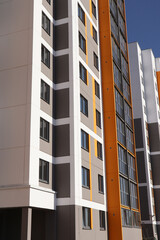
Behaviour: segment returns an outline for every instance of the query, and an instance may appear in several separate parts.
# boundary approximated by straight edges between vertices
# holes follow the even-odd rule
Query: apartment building
[[[103,121],[101,83],[99,30],[98,1],[81,0],[15,0],[9,1],[1,0],[0,6],[0,134],[0,239],[47,240],[53,239],[60,240],[96,239],[107,240],[107,217],[105,163],[103,128]]]
[[[101,55],[102,86],[103,98],[104,131],[105,141],[106,167],[107,202],[108,212],[108,226],[109,238],[110,240],[121,239],[142,239],[142,235],[140,225],[140,217],[139,196],[137,182],[137,169],[135,147],[133,118],[132,111],[131,88],[129,72],[129,66],[128,51],[126,26],[125,5],[123,0],[114,1],[114,0],[107,1],[99,0],[100,35]]]
[[[143,234],[144,239],[160,239],[159,211],[159,204],[160,200],[159,195],[159,185],[160,183],[159,170],[160,133],[159,131],[160,118],[159,95],[158,87],[159,81],[160,59],[158,58],[156,59],[151,49],[142,50],[137,42],[129,43],[129,51],[132,93],[133,101],[133,111],[135,127],[136,147],[136,151],[138,167],[139,190],[140,194],[141,215],[141,219]]]

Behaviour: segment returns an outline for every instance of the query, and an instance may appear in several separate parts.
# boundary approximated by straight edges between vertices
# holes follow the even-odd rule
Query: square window
[[[98,176],[98,187],[99,193],[104,193],[104,187],[103,180],[103,176],[99,175]]]
[[[49,69],[50,67],[50,54],[49,50],[45,47],[43,46],[45,45],[41,45],[41,60]]]
[[[99,72],[99,68],[98,57],[94,51],[93,55],[94,59],[94,65],[95,67]]]
[[[80,96],[80,110],[84,115],[88,117],[88,103],[87,99],[85,99],[81,94]]]
[[[100,100],[100,88],[98,83],[97,82],[96,80],[95,83],[95,94]]]
[[[97,109],[96,112],[96,124],[100,129],[101,127],[101,115],[99,111]]]
[[[47,84],[42,80],[41,81],[41,99],[42,99],[49,104],[50,102],[50,86]]]
[[[82,207],[82,217],[83,229],[89,229],[87,230],[91,229],[91,212],[90,208]]]
[[[93,38],[96,43],[98,42],[98,38],[96,29],[92,26],[93,32]]]
[[[49,183],[49,163],[41,159],[39,159],[39,179],[40,181],[45,183]]]
[[[49,122],[48,122],[42,118],[40,118],[40,138],[41,138],[46,141],[49,142]]]
[[[102,144],[97,141],[97,157],[102,160]]]
[[[90,186],[89,171],[90,170],[84,167],[82,167],[82,186],[87,188],[91,187]]]
[[[99,213],[99,218],[100,226],[100,230],[105,230],[105,212],[100,210]]]
[[[80,63],[79,62],[79,67],[80,77],[85,84],[87,84],[87,71],[85,67]]]
[[[42,27],[48,34],[49,36],[50,34],[50,21],[48,17],[43,13],[45,12],[42,12]]]
[[[92,13],[95,18],[96,18],[96,7],[94,3],[93,2],[92,0]]]
[[[86,55],[86,41],[82,34],[79,32],[79,46]]]
[[[89,135],[85,132],[82,130],[81,131],[81,148],[86,149],[84,150],[89,151]]]
[[[84,25],[85,25],[85,14],[83,10],[79,4],[78,5],[78,16],[80,20],[81,20]]]

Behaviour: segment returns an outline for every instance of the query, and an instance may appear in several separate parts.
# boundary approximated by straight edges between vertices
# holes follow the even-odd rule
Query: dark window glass
[[[112,13],[112,14],[114,17],[117,23],[118,19],[118,15],[117,8],[115,0],[110,0],[110,9]]]
[[[82,130],[81,131],[81,147],[87,151],[89,151],[89,135],[87,133]]]
[[[96,7],[94,3],[93,2],[92,0],[92,13],[95,18],[96,18]]]
[[[119,67],[121,65],[120,54],[120,50],[114,39],[112,37],[112,49],[113,57],[115,61],[118,65]]]
[[[127,145],[127,149],[131,151],[133,154],[134,152],[134,146],[133,135],[132,131],[127,128],[126,129],[126,135]]]
[[[97,157],[102,160],[102,144],[97,141]]]
[[[48,122],[42,118],[40,118],[40,137],[45,140],[49,142],[49,122]]]
[[[125,115],[125,120],[130,127],[132,128],[132,111],[130,107],[127,103],[128,102],[124,101],[124,105]]]
[[[123,94],[126,99],[130,102],[131,100],[130,91],[130,87],[126,80],[123,78]]]
[[[128,168],[127,161],[126,150],[124,149],[119,145],[118,146],[118,151],[119,165],[119,169],[120,173],[124,174],[124,175],[128,176]]]
[[[137,185],[133,183],[130,182],[130,188],[131,194],[130,192],[131,196],[131,204],[132,208],[137,209],[138,209],[138,204],[137,189]]]
[[[50,4],[51,4],[51,0],[45,0]]]
[[[120,72],[118,68],[115,64],[116,63],[113,63],[114,75],[114,81],[117,87],[122,91],[122,77]]]
[[[83,82],[87,84],[87,71],[85,67],[80,63],[79,64],[80,78],[81,78]]]
[[[135,158],[134,158],[129,154],[128,153],[128,158],[129,172],[129,176],[132,180],[136,181],[136,175],[135,162]]]
[[[94,61],[94,65],[97,70],[99,70],[98,56],[97,56],[95,52],[93,53]]]
[[[82,218],[83,228],[86,229],[90,229],[91,227],[91,212],[89,208],[83,207],[82,208]]]
[[[100,129],[101,127],[101,115],[99,111],[97,109],[96,112],[96,124]]]
[[[89,169],[82,167],[82,186],[85,187],[89,188],[90,186],[89,172]]]
[[[85,25],[85,14],[83,10],[79,4],[78,5],[78,16],[84,25]]]
[[[48,17],[42,12],[42,27],[50,36],[50,21]]]
[[[100,88],[98,83],[97,82],[96,80],[95,82],[95,94],[99,99],[100,97]]]
[[[99,218],[100,226],[100,230],[105,230],[105,212],[100,210],[99,213]]]
[[[49,163],[41,159],[39,161],[39,180],[46,183],[49,183]]]
[[[119,32],[118,27],[113,17],[112,18],[112,14],[110,14],[111,25],[111,29],[112,33],[118,42],[119,42]]]
[[[132,226],[132,212],[130,210],[124,209],[122,207],[121,211],[122,221],[122,226]]]
[[[116,88],[115,89],[115,94],[116,108],[117,113],[123,118],[124,118],[124,107],[123,98],[119,92],[118,92]]]
[[[41,99],[42,99],[48,103],[49,105],[50,101],[50,88],[48,84],[46,84],[42,79],[41,81]]]
[[[98,176],[98,189],[99,193],[104,193],[104,189],[103,176],[99,175]]]
[[[87,99],[85,99],[81,94],[80,96],[80,110],[82,113],[88,117],[88,103]]]
[[[93,26],[92,25],[93,33],[93,38],[96,43],[98,42],[98,39],[97,32]]]
[[[82,34],[79,32],[79,46],[86,55],[86,41]]]
[[[41,45],[41,60],[49,69],[50,67],[50,54],[49,50],[45,47],[43,46],[45,45]]]
[[[125,126],[123,122],[121,121],[119,117],[117,117],[117,135],[118,141],[124,145],[126,144],[125,133]]]
[[[127,206],[131,205],[130,204],[129,195],[129,184],[128,180],[124,179],[126,178],[120,177],[120,185],[121,199],[121,204]]]

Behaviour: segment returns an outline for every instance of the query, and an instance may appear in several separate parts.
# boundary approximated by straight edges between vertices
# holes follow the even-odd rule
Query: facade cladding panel
[[[159,110],[158,74],[155,73],[159,71],[160,65],[159,59],[155,59],[151,49],[145,50],[141,50],[141,49],[137,42],[129,44],[130,67],[131,73],[132,94],[133,100],[133,111],[135,127],[136,147],[137,163],[138,169],[139,187],[140,197],[141,213],[142,231],[144,239],[159,239],[160,235],[159,229],[159,203],[160,199],[159,190],[159,186],[160,182],[159,177],[159,159],[160,137],[159,129],[160,123],[159,114],[160,108]]]

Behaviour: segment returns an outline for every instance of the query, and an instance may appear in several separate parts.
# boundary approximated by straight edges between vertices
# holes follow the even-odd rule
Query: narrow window
[[[48,122],[42,118],[40,118],[40,137],[44,140],[49,142],[49,122]]]
[[[97,157],[102,160],[102,144],[97,141]]]
[[[100,100],[100,88],[98,83],[97,82],[96,80],[95,83],[95,94]]]
[[[81,94],[80,96],[80,110],[84,115],[88,117],[88,102],[86,98],[84,98]]]
[[[100,226],[100,230],[105,230],[105,212],[100,210],[99,213],[99,218]]]
[[[46,183],[49,183],[49,163],[41,159],[39,161],[39,181]]]
[[[42,80],[41,81],[41,99],[42,99],[49,104],[50,102],[50,86],[47,84]]]
[[[79,32],[79,46],[86,55],[86,41],[82,34]]]
[[[83,228],[86,229],[91,229],[91,213],[90,208],[82,207],[82,218]]]
[[[93,30],[93,38],[96,43],[98,42],[97,32],[95,28],[92,26]]]
[[[88,188],[90,187],[89,174],[89,169],[88,169],[84,167],[82,167],[82,186]]]
[[[83,82],[87,84],[87,71],[85,67],[80,63],[79,62],[79,66],[80,78],[81,78]]]
[[[84,150],[89,151],[89,135],[85,132],[82,130],[81,131],[81,148],[86,149]]]
[[[84,25],[85,25],[85,14],[83,10],[79,4],[78,5],[78,16],[80,20],[81,20]]]
[[[94,51],[93,55],[94,59],[94,65],[95,67],[99,72],[99,68],[98,57]]]
[[[98,176],[98,187],[99,193],[104,193],[104,187],[103,180],[103,176],[99,175]]]
[[[43,46],[45,45],[41,45],[41,60],[49,69],[50,67],[50,54],[49,50],[45,47]]]
[[[95,18],[96,18],[96,7],[94,3],[93,2],[92,0],[92,13]]]
[[[100,129],[101,127],[101,115],[99,111],[97,109],[96,112],[96,124]]]
[[[49,36],[50,34],[50,21],[48,17],[43,13],[45,12],[42,12],[42,27],[48,34]]]

